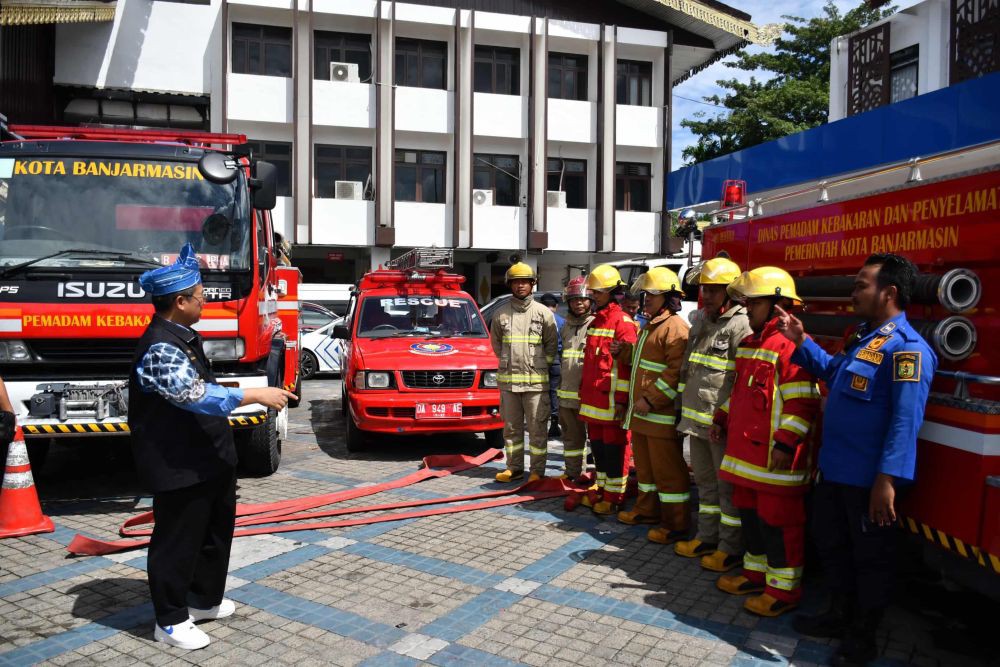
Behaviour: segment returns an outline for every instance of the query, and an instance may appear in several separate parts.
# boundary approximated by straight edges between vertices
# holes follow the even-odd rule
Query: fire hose
[[[237,504],[235,537],[307,530],[349,527],[491,508],[564,496],[582,491],[560,478],[544,478],[509,489],[465,495],[390,503],[343,509],[309,510],[409,486],[428,479],[440,478],[477,467],[501,457],[501,450],[490,449],[477,456],[459,455],[435,455],[424,457],[421,470],[387,482],[320,495],[260,504]],[[104,555],[147,546],[153,528],[138,528],[153,525],[153,513],[148,511],[124,521],[119,531],[122,537],[139,539],[101,540],[77,534],[66,548],[70,553],[78,555]],[[304,523],[300,522],[329,517],[425,507],[434,505],[448,506],[322,522]],[[299,522],[288,525],[266,525],[286,522]]]

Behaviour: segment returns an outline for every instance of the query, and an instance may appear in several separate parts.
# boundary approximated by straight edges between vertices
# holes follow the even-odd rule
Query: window
[[[447,44],[443,42],[402,38],[396,38],[394,85],[440,89],[446,89]]]
[[[256,158],[272,163],[276,167],[277,173],[276,177],[277,183],[277,196],[291,196],[292,168],[292,144],[287,142],[268,142],[256,140],[249,140],[247,144]]]
[[[395,200],[428,203],[445,203],[446,154],[444,152],[426,151],[396,150],[395,155]]]
[[[575,54],[549,53],[548,84],[548,97],[558,99],[587,100],[587,56]]]
[[[914,97],[918,94],[918,75],[919,45],[913,45],[890,54],[890,104]]]
[[[616,103],[622,105],[645,106],[652,106],[652,63],[647,62],[624,60],[618,60],[616,66]]]
[[[587,208],[587,177],[585,160],[559,159],[547,159],[547,191],[566,191],[566,208]]]
[[[506,48],[490,46],[475,46],[474,82],[474,92],[513,95],[519,95],[519,50],[515,48]]]
[[[358,65],[359,78],[362,82],[370,80],[372,67],[371,42],[370,36],[366,34],[357,34],[322,31],[316,31],[314,38],[314,80],[330,80],[330,63],[353,63]]]
[[[292,28],[233,23],[232,28],[232,69],[234,73],[287,77],[291,77],[292,65]]]
[[[616,164],[615,199],[615,207],[617,211],[634,211],[649,212],[651,208],[651,169],[649,164],[639,163],[624,163],[620,162]]]
[[[483,154],[476,154],[474,158],[473,173],[473,189],[492,190],[494,193],[494,206],[518,206],[519,184],[519,161],[516,156]]]
[[[314,168],[315,180],[314,190],[316,198],[336,198],[335,185],[336,181],[355,181],[361,183],[363,191],[367,194],[370,184],[372,168],[372,150],[368,147],[315,145],[315,164]]]

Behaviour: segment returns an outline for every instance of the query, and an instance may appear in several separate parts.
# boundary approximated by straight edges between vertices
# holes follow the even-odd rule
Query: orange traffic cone
[[[17,427],[14,438],[9,447],[2,487],[0,487],[0,538],[17,537],[33,534],[54,532],[55,528],[51,519],[42,513],[34,483],[21,427]]]

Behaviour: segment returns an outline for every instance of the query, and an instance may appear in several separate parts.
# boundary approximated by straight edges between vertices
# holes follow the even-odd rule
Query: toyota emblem
[[[434,384],[439,385],[443,384],[446,379],[444,375],[440,373],[438,373],[431,378]]]

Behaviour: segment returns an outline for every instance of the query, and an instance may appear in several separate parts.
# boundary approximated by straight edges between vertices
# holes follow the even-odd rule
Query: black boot
[[[559,425],[558,417],[552,417],[550,420],[550,425],[548,433],[548,438],[557,438],[561,437],[561,429]]]
[[[825,638],[839,638],[843,637],[851,622],[851,599],[846,595],[835,593],[832,597],[830,604],[827,610],[819,614],[810,616],[800,614],[793,619],[792,626],[795,631],[806,636]]]
[[[882,615],[881,610],[875,611],[869,610],[864,612],[859,612],[845,633],[844,638],[831,660],[831,665],[838,667],[863,667],[878,657],[878,650],[876,642],[876,632]]]

